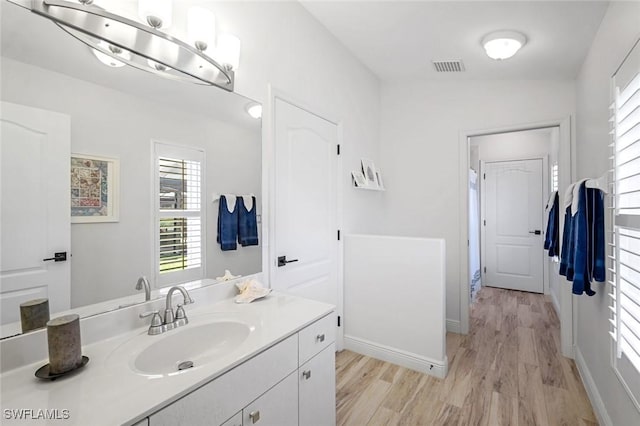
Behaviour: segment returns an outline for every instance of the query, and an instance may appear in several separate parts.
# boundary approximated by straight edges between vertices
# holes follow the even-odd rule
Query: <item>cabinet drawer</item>
[[[184,424],[192,426],[205,425],[217,425],[221,424],[243,409],[246,405],[257,398],[280,381],[284,377],[297,370],[297,361],[298,335],[293,335],[240,365],[149,417],[151,426]]]
[[[301,365],[335,341],[336,326],[335,313],[331,313],[308,326],[299,332],[299,365]]]
[[[295,371],[263,395],[243,409],[243,426],[298,426],[298,391],[297,374]]]

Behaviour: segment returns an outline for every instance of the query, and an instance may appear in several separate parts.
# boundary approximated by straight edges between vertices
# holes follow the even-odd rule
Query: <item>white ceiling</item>
[[[359,59],[383,81],[413,78],[527,79],[571,79],[577,75],[606,10],[608,1],[416,1],[302,1],[302,5]],[[506,29],[518,30],[526,35],[528,42],[516,56],[504,61],[495,61],[486,56],[480,42],[487,33]],[[463,73],[437,73],[430,61],[462,59],[467,70]]]

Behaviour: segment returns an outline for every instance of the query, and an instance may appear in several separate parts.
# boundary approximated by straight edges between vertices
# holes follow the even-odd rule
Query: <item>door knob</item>
[[[43,259],[43,261],[52,261],[57,262],[66,261],[67,259],[67,253],[65,252],[56,252],[55,254],[54,252],[54,257],[48,258]]]
[[[541,233],[541,230],[535,230],[533,231],[529,231],[530,234],[541,235],[542,231]]]
[[[296,262],[298,262],[298,259],[287,260],[286,257],[287,256],[280,256],[277,258],[278,264],[277,262],[278,267],[286,266],[286,264]]]

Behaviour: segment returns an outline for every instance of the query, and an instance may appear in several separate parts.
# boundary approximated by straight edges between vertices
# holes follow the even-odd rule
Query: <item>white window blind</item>
[[[160,285],[198,279],[203,277],[204,246],[203,241],[203,223],[204,219],[202,206],[203,192],[203,151],[157,143],[156,148],[156,222],[157,226],[156,244],[158,281]]]
[[[638,42],[612,78],[611,130],[612,166],[611,170],[613,195],[610,199],[611,216],[609,219],[611,240],[609,254],[610,263],[611,331],[615,349],[613,362],[615,371],[637,406],[640,407],[640,338],[640,48]]]

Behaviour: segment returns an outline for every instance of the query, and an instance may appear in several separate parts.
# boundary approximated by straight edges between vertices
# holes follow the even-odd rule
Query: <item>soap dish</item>
[[[70,370],[63,373],[54,374],[50,372],[50,364],[47,364],[38,369],[35,373],[35,377],[45,380],[56,380],[56,379],[70,374],[85,366],[89,362],[89,358],[86,356],[82,356],[82,362],[74,368]]]

